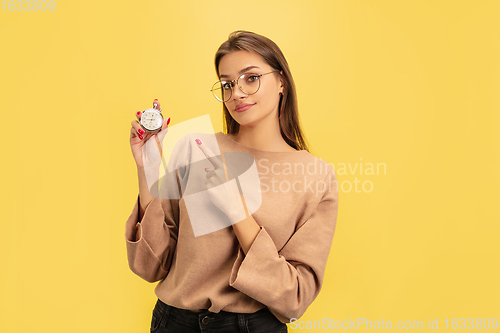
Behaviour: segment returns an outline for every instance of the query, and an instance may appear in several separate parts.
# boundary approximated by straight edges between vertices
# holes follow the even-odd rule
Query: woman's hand
[[[209,194],[212,203],[228,216],[232,224],[234,224],[245,219],[247,216],[243,205],[242,198],[239,192],[238,186],[235,179],[229,181],[225,172],[223,163],[219,158],[215,157],[208,147],[206,147],[199,139],[195,139],[198,146],[205,155],[210,163],[212,164],[213,168],[205,168],[206,176],[205,188]]]
[[[142,113],[141,111],[137,111],[136,116],[136,120],[132,121],[132,125],[130,137],[130,142],[132,153],[138,168],[143,168],[147,165],[161,165],[161,152],[163,139],[168,131],[168,123],[170,122],[170,118],[164,120],[160,131],[152,132],[145,131],[139,123]],[[155,108],[160,110],[160,103],[156,98],[153,103],[157,104]],[[159,148],[156,139],[157,138],[149,139],[156,135],[160,143],[160,147]]]

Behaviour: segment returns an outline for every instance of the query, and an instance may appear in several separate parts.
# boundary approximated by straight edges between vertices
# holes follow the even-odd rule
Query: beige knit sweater
[[[164,303],[180,308],[195,311],[206,309],[216,313],[222,310],[230,312],[249,313],[255,312],[266,306],[282,323],[289,323],[292,318],[300,318],[319,293],[336,225],[338,205],[338,189],[336,175],[333,166],[303,150],[287,152],[269,152],[257,150],[241,145],[219,131],[215,134],[188,134],[189,145],[197,138],[208,144],[213,152],[244,152],[252,155],[257,166],[262,194],[262,205],[251,215],[260,226],[260,231],[245,256],[231,226],[210,233],[195,237],[187,211],[184,199],[153,199],[146,208],[143,218],[139,221],[139,196],[126,223],[126,245],[129,267],[136,275],[149,282],[160,281],[155,288],[155,294]],[[191,152],[199,149],[194,144],[182,152]],[[140,229],[140,239],[136,239],[136,233]],[[207,167],[212,167],[207,159]]]

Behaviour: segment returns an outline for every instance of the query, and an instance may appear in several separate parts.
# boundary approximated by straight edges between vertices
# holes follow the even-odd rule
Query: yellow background
[[[373,321],[423,321],[425,331],[430,320],[440,319],[439,330],[445,330],[444,318],[500,318],[499,257],[499,149],[500,5],[499,1],[363,1],[133,1],[57,0],[54,12],[0,11],[0,101],[2,116],[2,152],[0,332],[148,332],[155,300],[154,287],[129,271],[125,249],[125,222],[133,208],[138,191],[136,171],[129,144],[130,125],[136,111],[151,107],[154,98],[161,100],[164,113],[174,124],[209,113],[216,131],[222,130],[221,106],[208,91],[216,79],[213,61],[216,50],[232,31],[245,28],[273,39],[285,54],[297,86],[300,114],[306,136],[315,154],[336,167],[340,188],[338,223],[321,293],[300,319],[304,322],[328,318],[341,321],[363,318]],[[369,163],[386,165],[376,174],[364,174]]]

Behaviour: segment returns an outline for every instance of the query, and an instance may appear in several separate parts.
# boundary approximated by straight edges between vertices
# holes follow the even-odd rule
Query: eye
[[[228,82],[223,82],[223,83],[222,85],[224,90],[230,90],[231,88],[231,84]]]
[[[254,81],[258,80],[259,76],[255,74],[250,74],[248,77],[247,81],[250,82],[256,82]]]

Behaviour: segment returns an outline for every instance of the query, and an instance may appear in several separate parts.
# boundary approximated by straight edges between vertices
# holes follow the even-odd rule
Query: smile
[[[237,112],[242,112],[249,109],[250,108],[254,105],[256,104],[250,104],[252,105],[247,105],[235,110]]]

